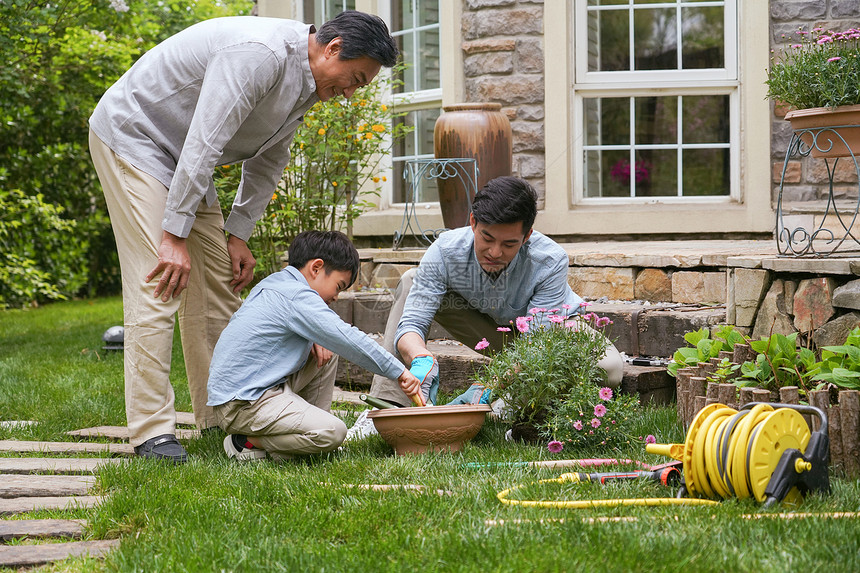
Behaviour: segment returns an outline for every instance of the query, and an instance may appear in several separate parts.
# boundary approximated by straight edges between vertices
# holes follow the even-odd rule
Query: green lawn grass
[[[25,514],[14,518],[81,518],[89,520],[89,539],[121,538],[123,544],[103,561],[73,560],[48,570],[193,571],[695,571],[860,571],[860,520],[819,517],[786,520],[771,516],[787,508],[777,508],[760,520],[744,517],[761,511],[756,502],[731,500],[712,507],[611,508],[588,510],[541,509],[503,506],[495,496],[500,490],[558,476],[563,470],[540,470],[510,465],[472,468],[465,464],[547,459],[554,457],[544,448],[504,442],[505,425],[491,421],[461,453],[397,457],[379,437],[345,445],[342,451],[286,464],[238,464],[225,459],[218,434],[187,442],[191,462],[179,467],[138,459],[101,470],[97,489],[109,498],[99,509]],[[124,424],[121,353],[103,353],[101,335],[109,326],[122,323],[119,298],[53,304],[39,309],[0,312],[0,420],[38,420],[38,426],[0,430],[0,439],[68,440],[65,431],[91,426]],[[530,485],[514,494],[514,498],[559,500],[673,496],[675,492],[652,483],[627,482],[608,486],[561,484]],[[810,496],[796,512],[852,512],[860,510],[860,487],[857,482],[834,478],[831,496]],[[684,439],[672,408],[643,408],[636,433],[655,435],[661,443]],[[667,460],[646,454],[640,442],[618,451],[564,451],[556,458],[621,457],[653,462]],[[173,378],[179,410],[190,410],[177,336]],[[354,488],[351,484],[421,484],[426,490],[377,492]],[[600,521],[595,518],[629,516],[634,521]]]

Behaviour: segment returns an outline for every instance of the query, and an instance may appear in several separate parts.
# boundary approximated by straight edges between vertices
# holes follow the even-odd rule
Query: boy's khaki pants
[[[484,338],[488,341],[491,349],[501,348],[505,345],[507,333],[498,332],[498,326],[492,318],[469,305],[461,295],[449,291],[443,298],[442,302],[434,317],[435,321],[444,328],[457,340],[472,349]],[[395,356],[402,359],[394,346],[394,337],[405,307],[405,303],[412,286],[416,270],[411,268],[403,274],[394,294],[394,299],[387,321],[382,346]],[[370,392],[372,396],[407,407],[411,402],[397,382],[379,375],[374,375]],[[623,375],[623,360],[617,348],[609,341],[603,358],[597,364],[607,372],[607,386],[614,388],[620,386]],[[595,335],[603,336],[595,331]]]
[[[345,438],[347,430],[345,424],[330,412],[338,358],[335,354],[330,361],[321,368],[317,368],[316,358],[311,356],[302,370],[288,376],[284,383],[269,389],[256,401],[234,400],[215,407],[214,411],[219,424],[227,433],[256,437],[261,447],[271,454],[282,455],[303,455],[331,451],[341,445]]]
[[[153,437],[175,432],[174,392],[169,378],[174,328],[174,316],[178,314],[182,345],[193,410],[197,425],[201,429],[217,425],[211,407],[206,406],[208,373],[212,353],[221,332],[240,304],[240,298],[231,291],[232,268],[219,204],[208,206],[202,200],[186,244],[192,265],[187,289],[177,298],[164,302],[153,297],[158,276],[150,283],[144,283],[146,275],[156,266],[162,235],[161,225],[167,197],[167,188],[154,178],[133,166],[114,152],[90,131],[90,152],[104,192],[121,264],[124,323],[125,404],[131,445],[136,446]]]

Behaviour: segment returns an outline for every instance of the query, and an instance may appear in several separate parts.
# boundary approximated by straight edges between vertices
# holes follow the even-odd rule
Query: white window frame
[[[571,13],[575,35],[572,124],[576,126],[584,126],[584,99],[600,97],[629,97],[729,95],[730,133],[729,137],[730,187],[728,195],[712,196],[681,196],[675,195],[640,197],[585,197],[585,167],[586,151],[590,149],[580,132],[573,142],[574,177],[572,188],[573,204],[598,205],[678,203],[689,204],[737,202],[741,199],[740,156],[741,127],[738,68],[738,28],[737,0],[696,2],[634,4],[632,0],[625,4],[614,5],[605,9],[629,11],[631,22],[628,33],[632,35],[633,11],[638,8],[670,8],[724,6],[724,68],[681,70],[616,71],[612,72],[588,71],[588,0],[574,0],[574,9]],[[683,165],[680,156],[683,149],[702,148],[714,149],[720,146],[682,143],[658,147],[678,150],[678,185],[681,189]],[[634,62],[634,44],[630,38],[630,62]],[[680,37],[677,42],[679,63],[682,54]]]

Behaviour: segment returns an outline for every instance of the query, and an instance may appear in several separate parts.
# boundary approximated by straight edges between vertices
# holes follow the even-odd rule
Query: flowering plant
[[[606,373],[597,363],[605,355],[608,339],[601,333],[611,322],[608,318],[589,313],[568,317],[573,310],[569,308],[547,310],[538,308],[512,322],[511,328],[501,327],[502,331],[511,331],[513,337],[478,374],[476,382],[493,389],[495,395],[501,397],[512,414],[515,435],[531,440],[554,439],[562,444],[571,442],[576,433],[570,420],[570,427],[563,427],[569,412],[587,408],[591,416],[583,422],[587,439],[580,442],[600,443],[626,420],[615,404],[631,407],[638,401],[634,398],[613,397],[613,391],[605,386]],[[597,432],[608,412],[615,423],[606,422],[608,427]],[[592,426],[592,418],[600,422]],[[483,340],[478,346],[486,348]]]
[[[779,57],[773,56],[766,83],[768,87],[768,97],[782,102],[797,109],[838,106],[860,104],[860,30],[854,28],[841,32],[825,31],[821,28],[814,28],[811,33],[801,30],[796,31],[797,41],[783,50]]]
[[[632,415],[638,406],[638,397],[631,395],[615,395],[612,389],[591,384],[579,386],[571,389],[567,397],[552,410],[552,414],[547,421],[547,429],[552,442],[556,442],[562,446],[587,447],[597,446],[616,447],[633,439],[631,428],[633,421]],[[559,445],[555,445],[555,451],[560,451]]]

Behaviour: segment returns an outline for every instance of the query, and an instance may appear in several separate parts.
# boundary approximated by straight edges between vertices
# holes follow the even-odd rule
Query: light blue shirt
[[[535,230],[508,266],[494,279],[481,268],[474,250],[474,232],[470,226],[444,232],[428,249],[419,264],[395,337],[395,344],[405,332],[414,332],[425,338],[432,320],[446,293],[452,291],[459,294],[474,308],[488,315],[500,326],[507,326],[519,316],[526,316],[531,308],[559,309],[559,314],[571,315],[580,311],[581,298],[572,291],[567,282],[569,259],[564,249],[552,240]],[[545,314],[534,317],[544,322],[548,321],[549,315]],[[563,310],[563,305],[569,305],[569,310]]]
[[[242,179],[224,230],[246,241],[266,207],[289,160],[289,146],[305,112],[318,100],[315,81],[308,60],[308,41],[311,25],[284,19],[243,16],[210,19],[191,26],[150,49],[104,94],[90,119],[91,129],[106,145],[137,168],[153,176],[169,189],[161,228],[179,237],[188,237],[201,199],[213,206],[217,199],[212,177],[215,166],[242,162]]]
[[[208,406],[215,406],[234,400],[255,401],[268,389],[284,382],[286,377],[302,369],[308,359],[313,342],[376,374],[397,380],[404,370],[403,364],[364,333],[343,321],[310,286],[299,270],[290,266],[265,278],[252,291],[221,334],[213,354],[208,382]]]

